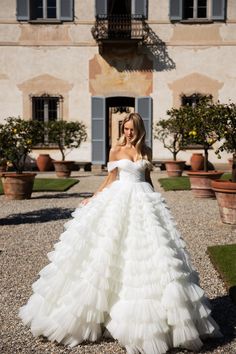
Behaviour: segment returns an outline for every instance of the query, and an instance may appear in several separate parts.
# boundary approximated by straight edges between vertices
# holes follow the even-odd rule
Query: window
[[[203,18],[207,18],[207,6],[208,1],[206,0],[185,0],[183,4],[184,4],[183,13],[183,19],[192,19]]]
[[[35,1],[31,1],[30,8],[31,15],[31,19],[55,19],[59,18],[58,9],[59,11],[59,1],[57,0],[33,0]]]
[[[170,20],[173,21],[200,21],[198,22],[209,20],[207,21],[225,20],[226,16],[226,0],[170,0]]]
[[[193,106],[193,107],[197,105],[202,96],[202,95],[198,93],[195,93],[189,96],[183,95],[182,95],[181,99],[182,103],[183,106],[189,105],[187,106]]]
[[[20,21],[34,21],[39,22],[41,21],[52,22],[56,20],[59,21],[73,21],[73,10],[74,0],[17,0],[17,19]]]
[[[33,119],[38,120],[44,122],[54,121],[60,118],[60,102],[61,98],[57,97],[44,97],[40,96],[42,97],[32,97],[32,115]]]
[[[48,95],[44,95],[39,97],[32,97],[32,116],[33,120],[37,120],[46,123],[51,121],[55,121],[61,118],[61,107],[62,97],[52,97]],[[44,145],[49,145],[48,136],[47,132],[45,129],[44,141]]]

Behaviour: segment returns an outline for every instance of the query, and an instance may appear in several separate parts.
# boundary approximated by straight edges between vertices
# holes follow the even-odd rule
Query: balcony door
[[[131,0],[112,0],[108,1],[108,35],[109,39],[121,39],[119,40],[126,39],[130,39],[131,37]]]
[[[108,1],[108,14],[111,15],[131,15],[131,0],[112,0]]]
[[[95,0],[95,12],[96,18],[98,18],[102,19],[107,18],[108,15],[132,15],[132,18],[137,19],[147,19],[148,11],[148,1],[146,0]]]

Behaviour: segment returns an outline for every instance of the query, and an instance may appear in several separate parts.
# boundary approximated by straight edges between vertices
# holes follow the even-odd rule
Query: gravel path
[[[17,316],[19,307],[25,303],[31,294],[31,284],[36,280],[38,271],[48,263],[46,255],[53,247],[63,229],[63,225],[70,217],[71,212],[77,207],[81,197],[80,192],[94,192],[102,180],[103,176],[93,176],[87,173],[82,173],[78,176],[81,181],[67,192],[63,193],[34,193],[32,199],[23,201],[7,201],[4,196],[0,196],[0,268],[1,278],[0,299],[1,313],[0,324],[1,328],[0,353],[5,354],[12,354],[19,353],[28,354],[32,353],[39,354],[48,353],[53,354],[66,353],[77,354],[122,354],[126,353],[115,341],[103,340],[96,344],[87,343],[71,349],[47,341],[41,338],[33,338],[29,330],[23,326]],[[205,290],[211,301],[213,308],[213,315],[219,324],[224,335],[223,339],[215,340],[207,340],[200,353],[218,353],[231,354],[236,353],[235,329],[236,325],[236,307],[229,299],[223,283],[214,269],[206,253],[206,248],[210,245],[236,243],[236,228],[221,223],[217,205],[215,200],[194,199],[190,191],[172,192],[161,192],[169,206],[190,252],[194,266],[200,272],[201,285]],[[164,173],[155,171],[152,175],[156,190],[160,190],[157,180],[160,175],[164,177]],[[191,353],[187,351],[171,350],[172,354]]]

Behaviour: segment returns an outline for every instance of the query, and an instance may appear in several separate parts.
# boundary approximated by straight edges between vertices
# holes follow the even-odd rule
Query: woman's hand
[[[84,206],[88,204],[91,199],[91,197],[87,198],[85,198],[81,201],[80,205],[83,205]]]

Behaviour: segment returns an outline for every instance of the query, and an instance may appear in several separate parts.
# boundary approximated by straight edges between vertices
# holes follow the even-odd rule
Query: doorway
[[[135,108],[135,98],[131,97],[123,97],[117,96],[119,97],[111,97],[106,99],[106,140],[107,144],[106,149],[106,156],[108,162],[110,148],[115,146],[121,136],[121,125],[123,120],[127,114],[134,112]]]
[[[91,105],[91,160],[94,165],[103,165],[107,163],[111,146],[114,146],[117,142],[121,133],[120,131],[121,123],[125,115],[134,111],[140,114],[143,120],[146,131],[146,144],[151,147],[152,145],[152,99],[150,96],[134,97],[121,96],[109,97],[107,98],[103,96],[92,96]]]
[[[131,35],[131,0],[112,0],[108,2],[108,35],[109,39],[130,39]]]
[[[108,2],[108,14],[111,15],[130,15],[131,13],[131,0],[112,0]]]

